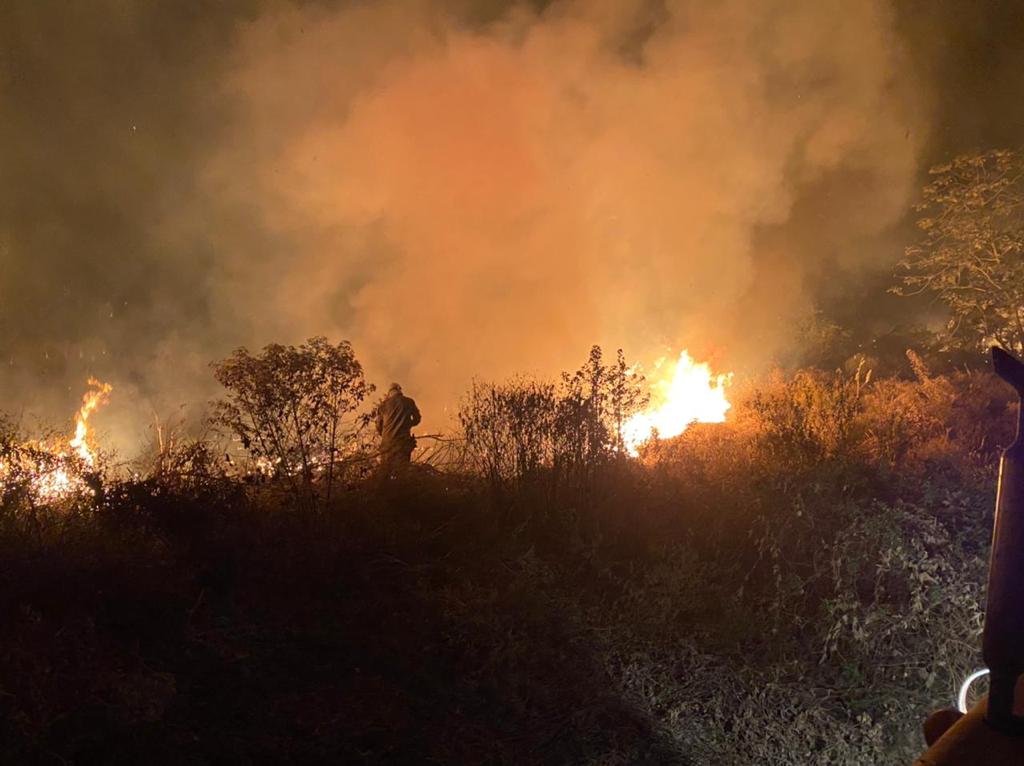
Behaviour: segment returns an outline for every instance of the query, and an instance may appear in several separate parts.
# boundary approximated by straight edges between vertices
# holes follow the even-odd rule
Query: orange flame
[[[638,454],[639,447],[653,438],[669,438],[679,435],[695,422],[710,423],[723,422],[731,405],[726,396],[726,387],[731,384],[732,373],[714,375],[708,364],[697,362],[683,349],[674,365],[663,358],[655,363],[656,380],[651,385],[651,407],[627,420],[624,427],[624,438],[627,449],[633,455]]]
[[[69,441],[69,445],[88,467],[93,467],[95,460],[95,456],[88,443],[89,431],[87,422],[91,414],[100,406],[106,403],[113,386],[107,383],[103,383],[94,378],[90,377],[87,384],[93,389],[86,392],[83,396],[82,405],[76,415],[75,436]]]
[[[0,460],[0,491],[11,476],[26,472],[33,496],[44,502],[53,502],[89,490],[81,475],[81,465],[91,469],[95,464],[95,454],[90,446],[88,420],[91,414],[108,400],[112,387],[91,377],[87,382],[91,389],[83,395],[82,404],[75,417],[75,435],[67,441],[67,447],[49,446],[33,442],[26,446],[31,447],[27,458],[23,459],[17,470]],[[32,450],[50,453],[47,459],[32,459]],[[75,457],[81,462],[75,466]]]

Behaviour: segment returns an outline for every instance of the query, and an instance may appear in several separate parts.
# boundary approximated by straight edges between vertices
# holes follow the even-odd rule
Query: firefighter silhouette
[[[376,417],[376,430],[380,436],[381,472],[383,477],[395,476],[402,473],[408,467],[416,442],[411,432],[412,428],[421,422],[421,414],[414,400],[404,395],[401,386],[397,383],[392,383],[387,395],[377,408]]]

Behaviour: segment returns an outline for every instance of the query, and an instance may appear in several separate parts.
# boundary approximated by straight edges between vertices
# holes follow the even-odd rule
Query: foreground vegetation
[[[146,471],[132,478],[89,477],[90,492],[43,505],[14,480],[4,485],[0,521],[0,607],[8,618],[0,626],[0,762],[31,764],[396,763],[520,764],[903,764],[921,749],[920,722],[929,709],[950,703],[957,681],[977,665],[996,458],[1013,425],[1011,394],[987,374],[931,375],[917,359],[904,376],[875,380],[864,370],[778,375],[737,392],[729,423],[692,427],[678,439],[649,446],[638,460],[625,457],[615,425],[636,401],[623,386],[625,364],[589,363],[555,387],[528,381],[475,386],[464,402],[461,461],[381,483],[344,463],[323,493],[324,474],[303,450],[300,479],[241,475],[201,441],[165,448]],[[22,442],[8,427],[0,456],[10,462]]]

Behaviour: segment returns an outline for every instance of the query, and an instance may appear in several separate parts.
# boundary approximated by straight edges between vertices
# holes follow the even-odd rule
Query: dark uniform
[[[401,388],[398,384],[392,384],[388,395],[378,407],[376,418],[376,429],[381,438],[381,468],[383,476],[387,477],[402,472],[409,465],[412,453],[416,443],[410,429],[421,422],[421,415],[414,400],[403,395]]]

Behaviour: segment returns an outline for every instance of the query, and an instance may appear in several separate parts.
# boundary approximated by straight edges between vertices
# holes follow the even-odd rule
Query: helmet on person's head
[[[389,388],[389,394],[402,394],[402,389],[401,385],[394,381]]]

